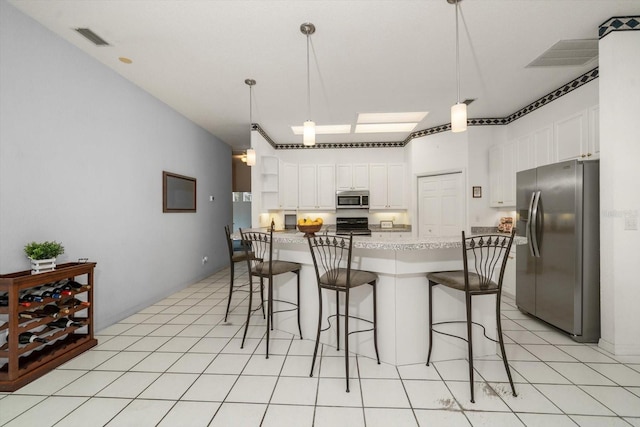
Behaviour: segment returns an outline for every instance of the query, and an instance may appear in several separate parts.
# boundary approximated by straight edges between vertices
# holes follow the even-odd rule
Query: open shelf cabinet
[[[0,276],[0,295],[8,294],[8,305],[0,307],[0,353],[0,391],[14,391],[96,345],[98,341],[94,338],[93,307],[94,271],[96,262],[68,263],[60,265],[53,271],[32,275],[30,270],[13,273]],[[40,302],[29,302],[29,307],[20,303],[20,295],[41,286],[59,284],[66,280],[72,280],[83,285],[79,288],[68,290],[67,294],[58,299],[46,297]],[[62,306],[61,314],[44,317],[35,317],[35,311],[51,304]],[[62,317],[66,317],[73,321],[82,324],[63,328],[51,328],[46,325]],[[46,343],[38,342],[19,344],[19,336],[23,333],[32,333],[46,340]],[[64,302],[75,298],[85,304],[74,306],[64,306]]]

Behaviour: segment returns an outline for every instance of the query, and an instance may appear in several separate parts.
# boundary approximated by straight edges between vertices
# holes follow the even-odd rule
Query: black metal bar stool
[[[457,338],[467,342],[468,346],[468,356],[471,402],[475,404],[474,395],[473,352],[472,339],[472,325],[485,326],[472,321],[472,296],[496,294],[496,303],[497,341],[487,336],[485,329],[484,333],[485,337],[499,344],[504,365],[512,390],[513,396],[517,396],[507,360],[502,333],[500,313],[500,306],[503,277],[509,253],[514,238],[515,228],[510,235],[480,235],[467,238],[462,230],[462,246],[464,270],[436,272],[428,273],[427,277],[429,281],[429,345],[427,365],[429,365],[433,343],[433,332]],[[466,321],[446,321],[433,323],[432,309],[433,305],[432,288],[437,285],[442,285],[465,293]],[[467,339],[461,337],[436,330],[432,326],[462,322],[466,322],[467,330]]]
[[[228,301],[224,320],[226,323],[230,308],[233,292],[248,286],[251,282],[241,285],[234,286],[235,266],[236,263],[246,261],[248,256],[253,257],[253,252],[246,253],[243,247],[241,251],[234,251],[233,245],[233,241],[231,238],[231,232],[229,226],[225,225],[225,232],[228,249],[229,257],[230,279],[230,283]]]
[[[261,297],[264,287],[264,280],[268,280],[267,311],[266,358],[269,358],[269,340],[270,330],[273,330],[273,314],[297,310],[297,321],[301,340],[302,338],[300,315],[300,274],[301,264],[297,263],[273,259],[273,229],[268,232],[246,231],[240,229],[243,247],[245,251],[250,278],[249,283],[253,285],[253,277],[259,277],[260,281]],[[294,273],[297,277],[296,302],[277,300],[273,299],[273,277],[288,272]],[[249,286],[249,306],[241,348],[243,348],[249,325],[252,311],[253,286]],[[274,301],[290,305],[294,308],[274,311],[273,306]],[[261,307],[264,307],[264,297],[262,297]]]
[[[322,289],[335,291],[336,297],[336,314],[328,316],[328,320],[334,317],[336,318],[337,339],[337,350],[340,350],[340,293],[345,293],[344,316],[345,321],[344,331],[346,386],[346,391],[349,392],[349,335],[362,332],[373,331],[374,337],[374,346],[378,364],[380,364],[377,341],[376,283],[378,277],[375,273],[351,268],[352,236],[323,235],[318,237],[312,236],[308,238],[309,245],[316,273],[319,299],[319,314],[316,340],[310,375],[312,377],[319,345],[320,333],[330,328],[330,323],[327,328],[321,329],[323,305],[322,300]],[[373,319],[369,320],[349,315],[349,307],[350,289],[366,284],[372,285],[373,294]],[[349,331],[349,318],[354,318],[371,324],[373,328]]]

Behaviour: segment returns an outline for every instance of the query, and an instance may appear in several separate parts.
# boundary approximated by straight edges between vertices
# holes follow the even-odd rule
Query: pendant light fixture
[[[311,115],[310,86],[310,35],[315,33],[315,26],[311,23],[302,23],[299,30],[307,37],[307,54],[306,58],[307,64],[307,115],[308,119],[303,123],[303,144],[306,146],[311,146],[315,145],[315,122],[310,119]]]
[[[245,84],[249,85],[250,99],[249,97],[250,111],[250,131],[249,135],[250,139],[251,144],[251,131],[253,122],[252,119],[252,89],[256,82],[255,80],[251,79],[245,79]],[[246,162],[247,166],[254,166],[256,163],[256,153],[253,148],[249,148],[246,152]]]
[[[462,132],[467,130],[467,103],[460,103],[460,75],[459,52],[459,41],[458,18],[458,14],[459,2],[463,0],[446,0],[450,5],[455,3],[456,21],[456,71],[457,93],[457,103],[451,107],[451,128],[452,132]]]

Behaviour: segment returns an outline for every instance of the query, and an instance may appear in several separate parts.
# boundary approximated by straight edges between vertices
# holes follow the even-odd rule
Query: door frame
[[[467,200],[468,196],[468,190],[469,186],[467,180],[468,178],[466,168],[456,168],[452,169],[447,169],[435,171],[423,172],[414,175],[415,196],[414,203],[415,221],[411,221],[417,225],[414,236],[420,236],[420,222],[419,191],[420,193],[419,184],[419,180],[422,178],[436,176],[455,174],[461,173],[462,189],[462,207],[464,212],[463,217],[462,226],[466,233],[469,231],[469,204]]]

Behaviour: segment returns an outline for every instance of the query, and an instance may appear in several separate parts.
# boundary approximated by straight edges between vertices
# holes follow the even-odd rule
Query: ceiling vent
[[[526,66],[529,67],[552,67],[575,66],[581,66],[586,64],[598,57],[598,39],[582,39],[580,40],[562,40],[558,42],[540,56]]]
[[[76,31],[97,46],[107,46],[110,44],[96,34],[91,30],[87,28],[76,28],[75,31]]]

